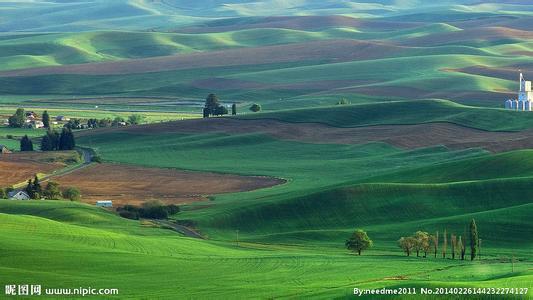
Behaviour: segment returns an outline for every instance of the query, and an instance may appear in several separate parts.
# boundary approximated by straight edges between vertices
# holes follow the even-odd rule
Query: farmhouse
[[[8,194],[8,198],[11,200],[30,200],[30,196],[24,191],[14,191],[9,193]]]
[[[2,145],[0,145],[0,154],[7,154],[12,153],[6,146]]]
[[[520,73],[520,86],[518,95],[518,99],[510,99],[505,102],[505,107],[506,109],[522,111],[533,111],[533,99],[532,82],[524,79],[523,73]]]
[[[97,207],[113,207],[112,202],[113,201],[97,201],[96,204]]]

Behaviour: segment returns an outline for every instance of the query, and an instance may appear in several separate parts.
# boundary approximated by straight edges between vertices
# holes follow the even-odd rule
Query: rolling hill
[[[533,4],[516,0],[447,0],[443,1],[399,0],[347,1],[335,0],[195,0],[0,1],[0,114],[4,120],[18,107],[76,118],[113,118],[141,114],[149,124],[75,131],[77,146],[93,149],[101,163],[53,179],[66,186],[80,187],[85,203],[111,198],[116,205],[141,204],[152,199],[180,205],[180,211],[165,221],[126,219],[109,210],[74,201],[0,201],[0,285],[39,284],[45,288],[118,288],[118,299],[275,299],[280,298],[353,299],[354,288],[493,288],[532,289],[533,207],[533,122],[530,114],[502,109],[503,100],[516,95],[519,68],[533,78],[531,59],[533,52]],[[431,253],[427,257],[405,256],[397,241],[418,231],[460,236],[465,243],[471,242],[465,228],[475,218],[482,243],[480,255],[474,262]],[[7,185],[23,182],[37,172],[52,173],[65,165],[47,161],[40,151],[1,157],[0,183]],[[208,93],[217,93],[223,105],[236,104],[238,116],[198,119]],[[375,246],[357,257],[345,249],[345,241],[357,227],[366,230]],[[0,128],[0,143],[17,148],[17,138],[28,133],[36,145],[44,130]],[[250,113],[251,103],[261,104],[263,112]],[[185,229],[195,231],[194,238],[183,234]],[[480,299],[493,299],[492,295],[479,295]],[[451,295],[433,299],[457,299]],[[364,299],[382,299],[368,294]],[[414,299],[411,294],[397,299]]]

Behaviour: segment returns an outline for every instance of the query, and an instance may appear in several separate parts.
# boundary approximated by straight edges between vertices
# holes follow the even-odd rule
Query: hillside
[[[40,106],[43,100],[57,107],[69,107],[70,102],[57,100],[98,96],[86,108],[97,106],[109,109],[126,105],[136,110],[158,110],[199,111],[198,104],[210,92],[216,92],[226,104],[236,103],[245,111],[251,103],[261,103],[265,110],[271,110],[331,105],[346,97],[353,104],[400,100],[439,98],[476,106],[501,107],[502,100],[516,93],[517,69],[523,68],[529,78],[532,37],[527,24],[533,24],[530,5],[514,2],[492,2],[479,5],[474,1],[448,1],[436,6],[418,1],[399,4],[392,1],[377,1],[364,4],[332,0],[325,3],[315,1],[254,3],[246,1],[233,2],[209,1],[196,5],[186,2],[119,1],[70,2],[49,2],[37,1],[13,8],[9,2],[3,2],[7,21],[0,25],[6,32],[0,35],[0,93],[9,98],[4,101],[12,105]],[[150,97],[146,103],[115,100],[119,97]],[[81,10],[86,12],[78,19]]]

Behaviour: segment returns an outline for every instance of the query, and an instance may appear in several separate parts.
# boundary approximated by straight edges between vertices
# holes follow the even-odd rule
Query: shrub
[[[73,201],[79,201],[81,198],[81,194],[80,190],[74,187],[70,187],[63,191],[63,198]]]
[[[250,108],[251,111],[254,112],[258,112],[262,110],[260,109],[262,109],[260,104],[254,103]]]

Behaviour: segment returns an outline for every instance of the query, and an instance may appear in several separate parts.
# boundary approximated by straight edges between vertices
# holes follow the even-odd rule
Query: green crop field
[[[115,211],[76,201],[0,200],[0,299],[11,285],[42,285],[43,298],[188,299],[529,299],[533,293],[533,150],[533,115],[503,109],[504,100],[516,97],[520,69],[528,81],[533,77],[533,5],[527,1],[419,0],[320,1],[310,0],[208,0],[20,1],[0,0],[0,118],[1,124],[19,108],[77,119],[128,117],[140,113],[144,125],[76,131],[76,145],[93,151],[105,165],[79,163],[48,173],[51,181],[65,176],[79,181],[83,202],[130,197],[120,189],[131,186],[131,194],[143,189],[153,195],[180,179],[194,190],[167,221],[122,219]],[[213,196],[201,189],[204,172],[283,179],[281,184],[258,189],[240,187]],[[32,177],[36,166],[51,163],[42,152],[0,155],[0,176]],[[404,255],[397,241],[418,231],[441,235],[438,253],[421,257]],[[420,295],[420,288],[507,288],[515,295]],[[209,93],[217,94],[223,106],[237,105],[237,116],[198,120]],[[45,129],[10,128],[4,125],[0,127],[0,144],[16,150],[23,135],[39,140]],[[366,231],[375,244],[359,256],[346,249],[345,242],[357,228]],[[118,295],[46,295],[46,288],[89,288],[118,289]],[[354,295],[354,289],[384,289],[416,288],[417,295]],[[475,218],[481,245],[475,261],[470,261],[468,224]],[[451,234],[466,242],[466,261],[451,257]],[[117,174],[90,174],[100,166]],[[143,169],[156,179],[141,183]],[[184,170],[169,178],[164,169]],[[250,112],[253,103],[260,104],[262,112]],[[168,201],[177,194],[159,198],[139,199]],[[231,185],[220,175],[219,187]],[[98,181],[100,176],[113,182]]]

